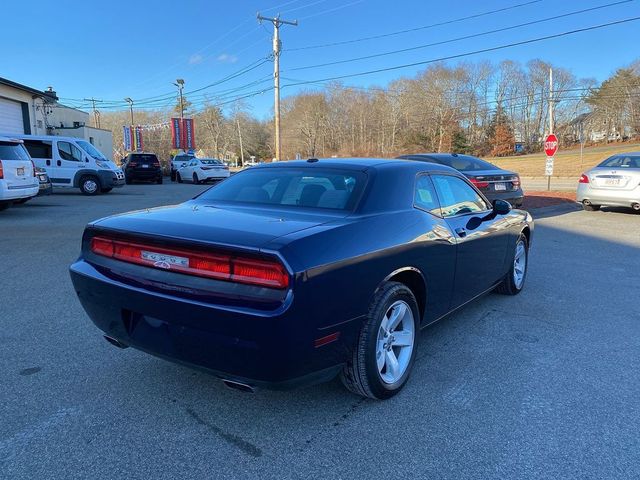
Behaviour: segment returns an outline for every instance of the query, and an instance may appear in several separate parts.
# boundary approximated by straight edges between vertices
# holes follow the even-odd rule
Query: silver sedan
[[[640,212],[640,151],[615,155],[605,160],[600,164],[583,174],[579,181],[576,200],[582,204],[584,210],[590,211],[597,210],[602,206],[630,207]]]

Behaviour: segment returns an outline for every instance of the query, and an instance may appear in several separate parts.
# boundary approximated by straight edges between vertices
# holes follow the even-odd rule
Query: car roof
[[[423,162],[416,162],[404,159],[363,158],[321,158],[319,159],[284,161],[260,164],[253,168],[281,168],[285,167],[332,168],[351,170],[358,170],[362,171],[372,169],[378,170],[389,168],[404,168],[418,170],[423,170],[426,168],[433,171],[460,172],[447,166],[436,164],[428,164],[428,168]]]
[[[0,136],[0,141],[4,142],[13,143],[23,143],[23,140],[16,138],[8,137],[4,136]]]
[[[426,157],[436,159],[464,158],[474,159],[478,159],[482,160],[481,158],[469,155],[453,153],[419,153],[415,154],[410,154],[402,155],[403,158],[412,157]]]

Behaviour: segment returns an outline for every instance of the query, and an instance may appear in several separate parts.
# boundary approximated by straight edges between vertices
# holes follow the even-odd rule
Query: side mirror
[[[498,215],[505,215],[509,213],[512,209],[512,207],[510,203],[504,200],[497,199],[493,201],[493,212]]]

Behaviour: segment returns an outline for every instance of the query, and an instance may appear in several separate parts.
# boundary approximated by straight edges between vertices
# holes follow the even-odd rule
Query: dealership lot
[[[331,383],[289,392],[262,391],[252,395],[229,390],[213,377],[129,349],[119,350],[105,342],[79,305],[66,271],[79,252],[79,242],[85,222],[110,214],[182,201],[209,187],[196,185],[130,185],[90,199],[72,191],[37,199],[1,213],[0,263],[3,267],[0,342],[0,383],[4,391],[0,412],[0,478],[124,477],[129,478],[319,478],[392,477],[397,478],[633,478],[640,469],[640,438],[636,432],[640,406],[640,215],[625,211],[555,213],[549,210],[537,221],[526,288],[519,297],[488,296],[423,331],[412,379],[402,393],[386,402],[365,401],[346,392],[338,383]]]

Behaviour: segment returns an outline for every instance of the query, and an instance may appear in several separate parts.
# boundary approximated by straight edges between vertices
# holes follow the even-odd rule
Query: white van
[[[39,181],[36,175],[34,165],[23,145],[21,140],[12,138],[0,137],[0,210],[6,209],[13,203],[27,200],[37,195],[39,188]]]
[[[24,144],[36,166],[45,169],[54,187],[80,188],[83,194],[90,195],[109,192],[115,187],[120,187],[125,184],[125,177],[123,171],[86,140],[72,137],[50,136],[16,135],[15,137],[23,140]]]

